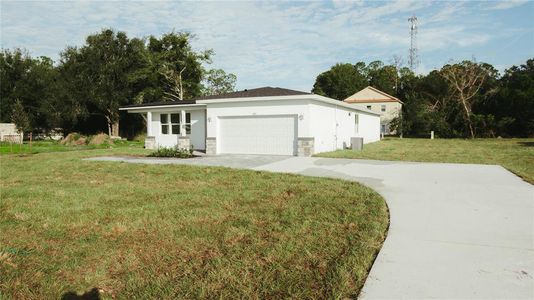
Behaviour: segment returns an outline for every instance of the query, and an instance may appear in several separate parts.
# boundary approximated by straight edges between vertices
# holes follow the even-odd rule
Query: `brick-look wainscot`
[[[155,136],[146,136],[145,141],[145,149],[155,149],[156,147]]]
[[[207,137],[206,140],[206,154],[209,155],[215,155],[216,153],[216,138],[214,137]]]
[[[299,137],[297,147],[298,145],[297,154],[299,156],[310,156],[314,154],[314,138],[312,137]]]
[[[191,145],[190,137],[188,136],[180,136],[178,139],[178,149],[190,149]]]

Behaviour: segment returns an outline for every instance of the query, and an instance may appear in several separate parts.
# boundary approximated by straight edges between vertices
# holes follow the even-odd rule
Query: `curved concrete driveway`
[[[137,158],[95,158],[94,160],[117,160],[141,163],[177,163],[227,166],[260,170],[347,179],[361,182],[380,192],[387,201],[391,215],[391,224],[387,238],[371,270],[360,297],[366,299],[400,298],[409,299],[436,298],[505,298],[509,299],[534,298],[534,187],[501,167],[493,165],[442,164],[338,159],[262,156],[216,156],[185,160],[169,160]]]

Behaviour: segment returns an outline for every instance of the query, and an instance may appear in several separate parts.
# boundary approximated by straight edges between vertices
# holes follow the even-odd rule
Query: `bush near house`
[[[193,149],[192,147],[188,149],[179,148],[167,147],[160,147],[155,151],[146,156],[151,157],[161,157],[182,158],[190,158],[194,157],[193,153]]]

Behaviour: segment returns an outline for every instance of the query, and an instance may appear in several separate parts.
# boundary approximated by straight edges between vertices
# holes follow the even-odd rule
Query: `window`
[[[381,105],[381,112],[385,112],[386,110],[386,105]]]
[[[358,133],[359,131],[359,115],[357,114],[355,114],[355,133]]]
[[[373,108],[371,107],[373,106],[369,105],[368,104],[367,109],[371,110]]]
[[[170,114],[160,114],[161,128],[161,134],[180,134],[181,130],[181,125],[184,125],[187,134],[191,134],[191,117],[190,113],[186,113],[186,119],[184,123],[182,122],[180,113],[174,113]]]

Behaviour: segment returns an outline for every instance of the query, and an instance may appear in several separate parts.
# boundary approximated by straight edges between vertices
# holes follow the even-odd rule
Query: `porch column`
[[[180,113],[181,113],[180,120],[180,130],[181,136],[186,136],[186,130],[185,126],[186,118],[186,114],[185,110],[181,110]]]
[[[147,119],[146,117],[147,125],[147,136],[152,136],[152,112],[148,111],[147,114]]]

